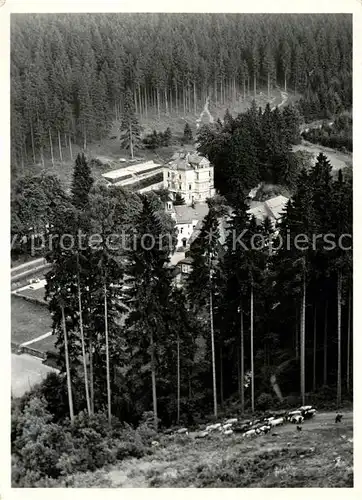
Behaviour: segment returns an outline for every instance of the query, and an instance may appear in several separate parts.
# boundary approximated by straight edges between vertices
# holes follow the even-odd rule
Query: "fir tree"
[[[124,150],[129,148],[132,160],[134,157],[134,153],[135,149],[140,147],[141,143],[140,135],[141,131],[141,128],[137,119],[135,111],[133,95],[130,89],[126,89],[124,96],[124,103],[121,123],[120,130],[120,134],[121,146]]]
[[[86,160],[84,153],[79,153],[76,159],[71,190],[72,196],[72,201],[74,206],[79,209],[83,209],[87,206],[88,202],[89,193],[91,188],[93,184],[93,179],[91,176],[91,170],[87,161]]]
[[[187,144],[191,143],[193,139],[193,137],[190,125],[187,123],[186,122],[184,129],[183,138],[183,142]]]

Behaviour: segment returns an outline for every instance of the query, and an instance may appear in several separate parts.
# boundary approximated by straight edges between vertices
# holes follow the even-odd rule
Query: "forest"
[[[197,112],[197,107],[204,104],[207,95],[216,104],[256,95],[261,90],[269,93],[274,86],[301,95],[300,110],[307,120],[330,117],[352,108],[352,24],[350,15],[281,15],[175,14],[86,14],[30,15],[13,14],[11,22],[11,126],[12,164],[15,171],[28,164],[45,163],[45,157],[61,156],[64,149],[69,148],[71,156],[74,143],[86,148],[89,143],[105,136],[113,120],[122,118],[125,93],[131,91],[138,117],[175,113]]]
[[[352,254],[350,237],[352,230],[352,184],[340,171],[337,179],[331,176],[331,166],[322,153],[311,171],[302,170],[297,180],[295,191],[277,228],[267,219],[262,226],[247,214],[242,195],[233,203],[231,216],[227,216],[226,201],[221,195],[209,200],[209,210],[199,235],[191,246],[192,270],[184,288],[174,287],[173,272],[169,266],[170,248],[162,235],[171,234],[171,253],[176,243],[174,222],[164,210],[161,198],[154,193],[143,195],[93,182],[90,169],[84,155],[77,156],[71,194],[66,195],[55,180],[38,177],[32,182],[47,188],[52,247],[43,249],[52,267],[47,276],[47,294],[59,351],[58,364],[62,374],[49,376],[40,386],[13,403],[13,476],[15,484],[44,486],[65,474],[94,469],[128,456],[142,456],[159,429],[174,425],[193,425],[232,411],[247,414],[298,402],[340,406],[352,399]],[[85,235],[100,234],[98,245],[64,247],[56,236],[63,233],[76,235],[80,229]],[[220,245],[218,219],[227,217],[228,235],[225,245]],[[116,239],[124,230],[137,243],[125,249]],[[345,246],[322,239],[312,246],[313,234],[330,234]],[[151,235],[157,244],[149,250],[139,244],[145,234]],[[284,242],[304,234],[302,249]],[[270,381],[274,375],[284,398],[279,400]],[[82,453],[74,456],[71,439],[77,439]],[[39,428],[36,434],[29,434],[26,429],[36,421]],[[234,234],[243,234],[242,245],[233,245]],[[51,437],[61,435],[61,447]],[[87,437],[88,427],[93,429],[93,437]],[[112,245],[104,244],[112,234]],[[100,447],[105,451],[99,455],[94,454]],[[119,448],[122,439],[128,443]]]
[[[323,153],[309,166],[291,148],[301,140],[299,126],[304,120],[330,119],[334,122],[330,133],[323,127],[319,133],[327,140],[347,140],[353,126],[349,116],[352,105],[352,34],[351,15],[294,15],[135,14],[37,15],[13,15],[11,30],[11,130],[13,179],[11,205],[11,237],[16,240],[12,252],[29,253],[31,240],[43,237],[44,245],[40,252],[51,266],[46,276],[46,294],[58,354],[56,361],[61,373],[52,374],[23,397],[12,400],[12,483],[19,487],[72,486],[72,473],[92,471],[126,458],[148,456],[159,431],[216,421],[224,416],[246,416],[307,403],[322,408],[341,408],[353,400],[352,174],[347,168],[336,172]],[[94,173],[94,160],[85,153],[89,144],[106,136],[114,120],[121,122],[122,139],[131,150],[140,142],[148,149],[162,148],[172,140],[169,128],[141,137],[139,123],[148,115],[195,113],[209,95],[214,103],[227,103],[256,96],[261,89],[268,94],[275,87],[302,97],[296,106],[258,108],[254,100],[248,110],[234,117],[228,110],[223,119],[199,129],[195,138],[198,151],[214,165],[216,196],[208,200],[209,210],[191,247],[192,269],[181,288],[175,285],[175,268],[169,264],[177,242],[175,222],[165,211],[166,190],[144,194],[102,183]],[[251,189],[263,183],[287,189],[291,196],[277,225],[267,218],[262,225],[248,214],[247,195]],[[45,164],[76,144],[84,150],[74,157],[73,177],[69,191]],[[24,175],[27,165],[39,163],[44,167],[40,175]],[[186,125],[182,142],[192,142],[192,131]],[[77,244],[65,246],[58,236],[66,234]],[[149,248],[141,244],[146,234],[156,243]],[[226,225],[225,242],[221,239],[220,220]],[[88,244],[79,244],[79,231]],[[99,235],[96,244],[90,242],[93,235]]]

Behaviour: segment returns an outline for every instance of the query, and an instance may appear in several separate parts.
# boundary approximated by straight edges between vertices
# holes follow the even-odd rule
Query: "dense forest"
[[[224,198],[218,196],[209,200],[209,212],[189,252],[193,262],[192,271],[182,290],[174,286],[173,269],[167,265],[176,242],[174,222],[164,210],[161,197],[153,193],[142,195],[94,182],[84,154],[77,157],[71,193],[67,196],[51,176],[30,178],[21,185],[29,195],[17,201],[29,207],[43,188],[52,224],[48,229],[51,245],[44,249],[52,268],[47,275],[47,294],[59,351],[60,375],[53,375],[13,405],[13,479],[18,486],[45,486],[65,474],[89,470],[128,456],[142,456],[159,429],[175,424],[192,425],[228,412],[247,413],[303,402],[341,405],[352,396],[352,254],[350,236],[352,229],[352,185],[340,172],[336,179],[331,176],[331,166],[322,153],[311,171],[302,170],[298,177],[294,194],[287,206],[281,221],[275,229],[268,218],[261,226],[248,215],[242,192],[234,202],[229,217]],[[96,244],[80,244],[76,236],[81,231],[86,237],[101,235]],[[218,222],[221,216],[227,221],[227,240],[221,244]],[[58,237],[62,234],[73,235],[76,244],[65,248]],[[118,239],[123,232],[132,237],[133,244],[123,246]],[[146,234],[157,243],[151,247],[139,244]],[[281,402],[271,383],[272,376],[284,397]],[[302,236],[301,246],[286,244]],[[73,440],[78,443],[80,453],[74,453]],[[314,241],[314,234],[328,235]],[[123,422],[139,426],[137,431]]]
[[[300,103],[301,113],[308,119],[325,118],[351,108],[352,94],[352,24],[350,15],[296,15],[148,14],[64,14],[50,15],[12,15],[11,32],[11,115],[12,161],[13,166],[40,162],[44,165],[44,154],[62,156],[62,150],[76,143],[85,148],[89,142],[104,136],[112,120],[122,118],[125,92],[132,91],[136,112],[141,117],[152,113],[161,114],[195,112],[209,94],[215,104],[256,95],[261,90],[269,92],[275,85],[287,91],[301,93],[303,97]]]
[[[125,458],[147,455],[158,432],[172,426],[191,426],[234,415],[245,416],[307,403],[339,409],[353,398],[352,179],[349,169],[335,171],[323,153],[309,166],[291,148],[301,140],[300,125],[304,119],[327,119],[334,122],[304,137],[350,149],[352,92],[352,16],[338,15],[91,14],[13,16],[11,30],[11,96],[12,166],[26,173],[26,164],[44,164],[77,144],[83,149],[75,158],[71,188],[67,191],[58,178],[46,171],[13,179],[11,206],[12,253],[29,254],[33,243],[51,266],[46,275],[46,294],[56,345],[55,363],[60,370],[12,404],[12,486],[56,486],[76,472],[90,471]],[[208,95],[214,104],[249,99],[250,107],[235,117],[227,110],[224,119],[199,128],[195,137],[198,151],[214,164],[216,196],[207,200],[209,210],[189,248],[193,269],[178,287],[175,267],[169,264],[177,242],[175,222],[165,210],[167,189],[143,194],[96,180],[94,160],[86,155],[87,145],[105,136],[114,120],[120,122],[121,140],[132,154],[138,143],[151,150],[166,147],[173,139],[170,129],[158,130],[142,138],[140,123],[145,116],[198,114]],[[247,194],[259,184],[286,189],[290,198],[276,226],[267,218],[262,224],[248,214]],[[302,96],[297,106],[258,108],[254,99],[261,90],[268,94],[275,88]],[[193,142],[192,129],[186,124],[182,142]]]

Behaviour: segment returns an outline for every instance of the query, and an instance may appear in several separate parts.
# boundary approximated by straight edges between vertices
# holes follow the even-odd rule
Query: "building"
[[[175,154],[167,165],[164,166],[163,173],[164,188],[169,190],[174,199],[178,193],[185,201],[186,205],[191,205],[195,203],[204,203],[206,199],[214,196],[214,168],[207,159],[195,152],[182,151]]]
[[[104,173],[102,176],[106,181],[110,185],[126,187],[131,187],[141,192],[153,189],[157,189],[163,186],[163,166],[152,161],[147,161],[147,162],[131,165]]]
[[[176,221],[177,239],[177,248],[187,248],[189,245],[189,241],[197,226],[201,225],[203,220],[209,211],[209,206],[205,203],[198,203],[193,206],[195,207],[184,205],[173,205],[172,199],[166,203],[166,212]]]
[[[247,213],[254,216],[257,222],[258,223],[262,223],[268,217],[275,228],[276,224],[280,219],[289,199],[281,195],[274,197],[269,199],[263,202],[253,201],[250,203],[250,207]]]

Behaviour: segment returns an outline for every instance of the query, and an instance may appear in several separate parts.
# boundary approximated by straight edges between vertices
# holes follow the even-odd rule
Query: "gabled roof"
[[[289,200],[285,197],[281,195],[278,196],[273,198],[266,201],[265,204],[267,208],[271,214],[272,218],[279,219],[285,207]]]
[[[281,216],[284,209],[289,199],[281,195],[280,195],[263,202],[251,202],[251,208],[247,211],[250,215],[254,215],[255,218],[260,221],[264,221],[268,217],[273,220],[278,220]]]

